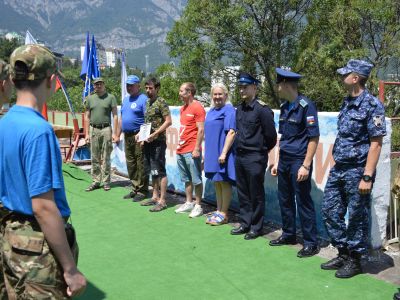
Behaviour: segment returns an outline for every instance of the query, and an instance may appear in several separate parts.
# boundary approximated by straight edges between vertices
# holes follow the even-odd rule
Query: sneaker
[[[190,218],[193,218],[201,216],[203,214],[203,210],[201,206],[196,204],[189,215]]]
[[[185,202],[185,203],[181,205],[178,209],[175,210],[175,213],[184,213],[192,211],[194,207],[194,203],[192,202]]]

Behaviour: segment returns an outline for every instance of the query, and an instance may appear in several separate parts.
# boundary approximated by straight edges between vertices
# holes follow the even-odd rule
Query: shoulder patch
[[[301,99],[299,103],[304,109],[308,104],[307,101],[306,101],[303,99]]]
[[[382,127],[384,123],[384,116],[382,115],[377,115],[373,117],[373,120],[376,127]]]
[[[259,99],[257,99],[257,101],[260,105],[265,106],[267,106],[265,105],[267,104]]]

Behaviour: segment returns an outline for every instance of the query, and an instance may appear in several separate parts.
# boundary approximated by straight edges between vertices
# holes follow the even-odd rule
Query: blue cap
[[[336,70],[341,75],[346,75],[350,73],[354,72],[363,76],[368,77],[373,67],[373,65],[363,60],[351,59],[350,59],[345,67]]]
[[[138,76],[134,75],[130,75],[127,77],[126,84],[132,84],[130,85],[140,83],[140,80]]]
[[[277,84],[281,82],[296,82],[300,80],[301,77],[302,79],[302,75],[299,74],[291,71],[287,69],[281,68],[276,68],[275,70],[277,74],[276,84],[277,82]]]
[[[254,77],[248,73],[244,72],[241,72],[238,77],[237,85],[249,85],[253,84],[257,85],[261,82]]]

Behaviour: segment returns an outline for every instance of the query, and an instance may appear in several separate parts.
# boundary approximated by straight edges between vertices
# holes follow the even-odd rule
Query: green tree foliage
[[[11,54],[17,47],[21,45],[19,41],[16,38],[9,40],[5,38],[0,38],[0,59],[2,59],[7,62],[9,62],[9,58]]]

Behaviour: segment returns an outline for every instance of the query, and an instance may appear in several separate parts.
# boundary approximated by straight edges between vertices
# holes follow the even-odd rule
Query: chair
[[[59,140],[60,150],[64,157],[64,160],[67,160],[67,155],[68,151],[71,147],[72,141],[73,130],[72,128],[64,127],[59,127],[55,126],[54,128],[55,134]]]

